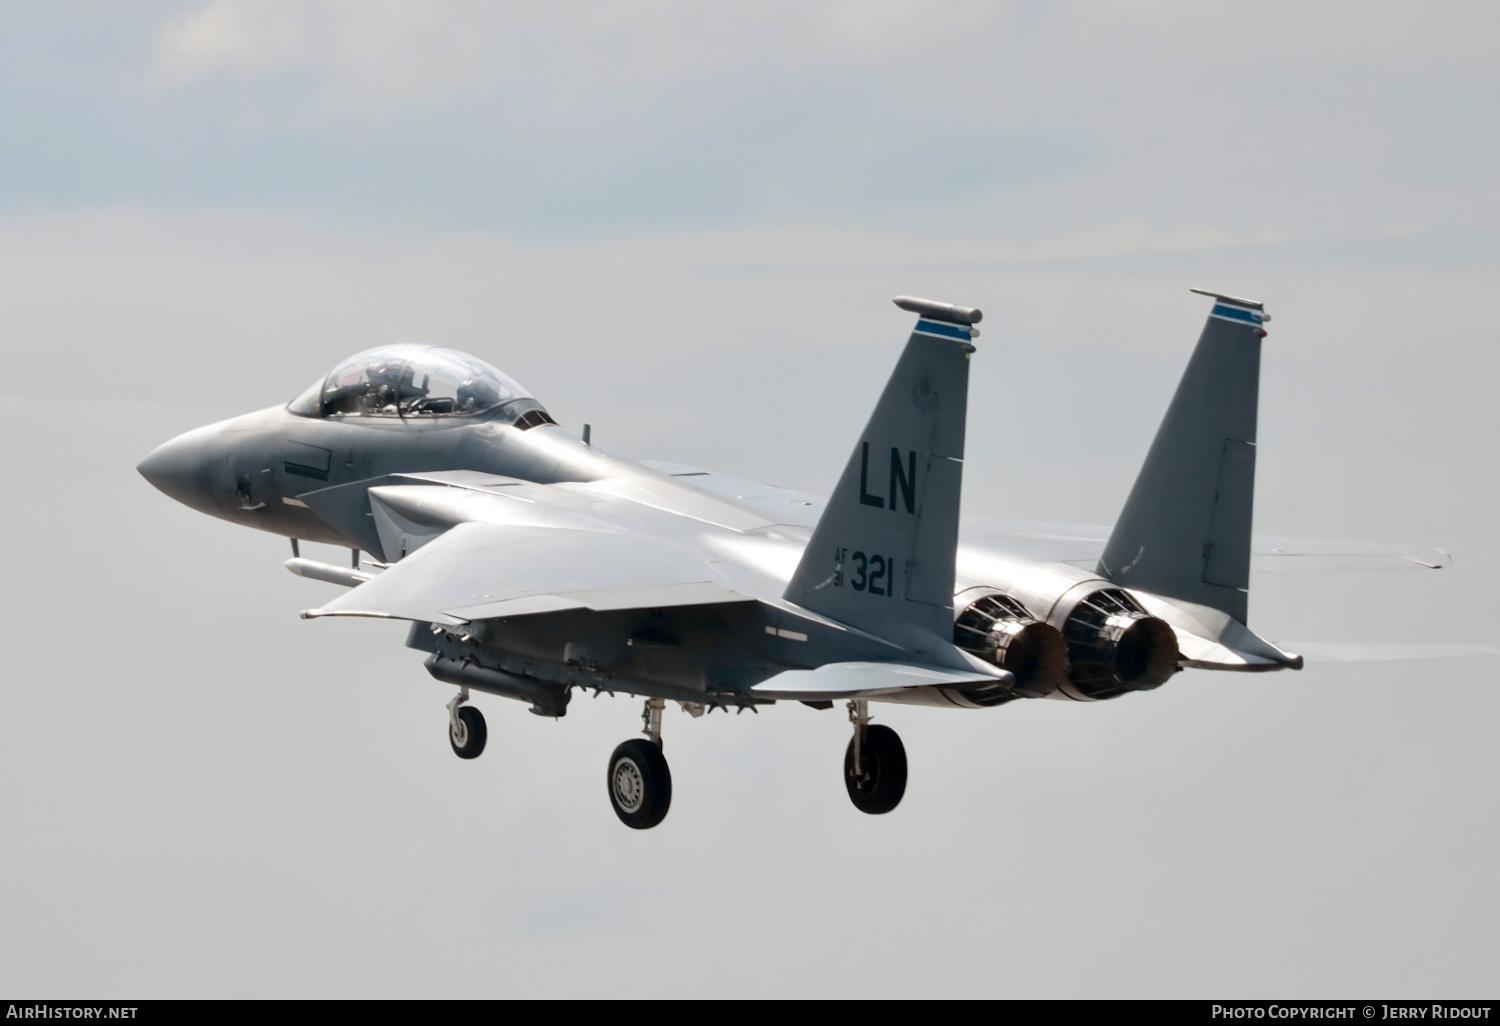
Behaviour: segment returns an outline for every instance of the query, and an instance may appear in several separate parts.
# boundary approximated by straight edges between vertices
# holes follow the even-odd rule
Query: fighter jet
[[[166,442],[139,464],[140,474],[169,497],[216,518],[291,538],[291,572],[350,589],[302,617],[378,617],[411,621],[406,646],[424,653],[429,675],[458,689],[447,704],[449,744],[460,759],[479,757],[488,734],[474,691],[522,701],[538,716],[564,717],[574,689],[643,698],[643,736],[620,743],[607,762],[607,791],[617,817],[630,828],[653,828],[668,814],[673,786],[661,739],[668,701],[694,715],[792,701],[823,711],[845,701],[852,726],[843,779],[855,808],[874,815],[895,810],[907,785],[907,753],[896,732],[871,720],[871,702],[982,710],[1025,698],[1094,702],[1159,688],[1184,669],[1252,672],[1299,670],[1314,651],[1295,653],[1259,637],[1246,623],[1251,568],[1277,562],[1444,567],[1446,552],[1251,537],[1259,365],[1268,317],[1262,303],[1204,291],[1213,304],[1188,367],[1113,529],[960,518],[968,383],[980,310],[904,296],[893,302],[918,319],[832,494],[827,500],[677,464],[622,458],[561,427],[521,385],[478,358],[449,349],[401,343],[355,354],[290,402],[197,429]],[[1329,659],[1492,653],[1483,647],[1379,649],[1325,647]],[[350,548],[349,567],[300,558],[302,540]]]

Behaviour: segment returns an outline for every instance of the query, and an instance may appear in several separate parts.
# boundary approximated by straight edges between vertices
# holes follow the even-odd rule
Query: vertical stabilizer
[[[1098,573],[1121,586],[1213,607],[1244,623],[1247,617],[1260,353],[1266,315],[1261,303],[1194,289],[1216,300],[1187,368],[1101,558]]]
[[[969,367],[979,310],[898,296],[896,305],[919,314],[919,320],[816,528],[784,596],[788,601],[856,628],[888,638],[906,635],[912,627],[950,642],[953,630],[952,606]]]

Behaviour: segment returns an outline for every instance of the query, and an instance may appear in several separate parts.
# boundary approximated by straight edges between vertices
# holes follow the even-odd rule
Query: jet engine
[[[1068,683],[1068,647],[1062,634],[1050,625],[1037,621],[1020,602],[1002,593],[988,592],[964,605],[958,603],[954,631],[954,644],[1011,672],[1016,678],[1015,694],[1024,697],[1047,697]]]
[[[1174,629],[1165,621],[1150,615],[1130,593],[1089,571],[1061,563],[1041,564],[992,560],[980,569],[992,580],[1006,583],[964,588],[955,596],[955,645],[1014,672],[1020,685],[1014,691],[1019,695],[1094,701],[1161,686],[1177,671],[1180,658]]]
[[[1149,615],[1125,590],[1106,586],[1081,597],[1063,622],[1062,635],[1066,640],[1071,664],[1068,681],[1062,690],[1068,697],[1080,700],[1100,700],[1119,696],[1129,691],[1150,690],[1166,682],[1177,669],[1179,655],[1175,632],[1165,621]]]

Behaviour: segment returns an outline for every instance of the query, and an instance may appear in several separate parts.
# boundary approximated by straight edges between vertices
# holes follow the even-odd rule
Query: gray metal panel
[[[784,594],[787,601],[882,637],[895,637],[912,628],[951,642],[951,614],[961,474],[971,343],[914,331],[855,448]]]
[[[390,480],[387,475],[302,493],[297,497],[319,517],[335,530],[361,549],[376,555],[383,560],[393,558],[385,553],[369,502],[368,492],[371,487],[387,484]]]
[[[929,456],[927,462],[926,482],[914,537],[911,563],[905,573],[905,596],[909,601],[928,604],[948,610],[952,608],[958,529],[958,513],[962,475],[962,461],[944,456]]]
[[[1256,414],[1262,329],[1257,326],[1210,315],[1174,397],[1098,565],[1098,573],[1117,584],[1217,608],[1244,622],[1247,612],[1248,559],[1254,464],[1243,456],[1256,437]],[[1213,564],[1212,580],[1205,580],[1205,554],[1218,549],[1225,555]],[[1226,465],[1228,492],[1221,497],[1219,489]],[[1226,440],[1241,444],[1232,447],[1226,462]]]
[[[729,602],[751,601],[746,597],[716,583],[705,581],[674,583],[606,589],[595,589],[555,593],[557,598],[577,602],[582,606],[597,611],[718,604]]]
[[[294,476],[299,476],[321,481],[328,481],[332,457],[331,449],[294,440],[288,439],[283,442],[282,454],[285,472]]]
[[[1205,548],[1203,581],[1208,584],[1236,588],[1248,588],[1251,552],[1251,521],[1255,468],[1255,446],[1247,442],[1226,438],[1223,448],[1208,540]]]
[[[727,499],[759,515],[772,523],[811,528],[815,526],[824,504],[821,498],[777,486],[705,471],[661,461],[641,461],[645,465],[673,477],[684,485]]]
[[[490,492],[529,483],[517,478],[474,471],[458,470],[427,473],[407,473],[392,475],[392,479],[397,482],[420,482],[447,485],[453,487]]]
[[[464,607],[442,610],[448,615],[461,620],[470,621],[546,613],[583,608],[583,602],[545,594],[527,596],[482,604],[477,606]]]
[[[719,584],[707,581],[697,582],[563,592],[527,596],[474,606],[445,609],[444,613],[465,620],[505,618],[574,609],[590,609],[596,611],[663,608],[754,601],[745,596]]]
[[[773,522],[741,505],[707,493],[691,484],[692,478],[678,478],[662,475],[638,475],[603,479],[585,484],[566,486],[576,491],[609,495],[741,533],[771,526]]]

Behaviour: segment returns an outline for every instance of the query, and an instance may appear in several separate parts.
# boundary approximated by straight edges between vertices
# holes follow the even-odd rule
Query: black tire
[[[844,765],[845,782],[850,799],[859,810],[868,814],[885,814],[895,809],[903,797],[907,779],[907,759],[903,744],[895,730],[875,723],[867,727],[861,754],[863,776],[857,778],[854,773],[854,746],[852,737],[846,750]]]
[[[607,786],[612,807],[623,824],[634,829],[648,829],[660,823],[669,811],[672,794],[670,770],[661,750],[657,745],[646,739],[631,739],[620,744],[611,755],[608,768]]]
[[[484,717],[478,709],[471,706],[460,706],[457,712],[461,730],[456,731],[450,723],[450,743],[455,754],[462,759],[475,759],[484,751],[487,739],[487,729]]]

